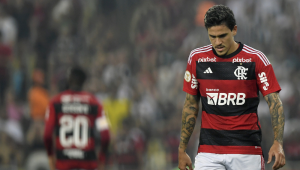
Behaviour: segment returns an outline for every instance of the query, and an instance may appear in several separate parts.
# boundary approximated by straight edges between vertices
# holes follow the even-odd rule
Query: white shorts
[[[195,158],[195,166],[194,170],[265,170],[265,165],[264,160],[262,155],[258,155],[238,154],[222,154],[206,153],[200,152]]]

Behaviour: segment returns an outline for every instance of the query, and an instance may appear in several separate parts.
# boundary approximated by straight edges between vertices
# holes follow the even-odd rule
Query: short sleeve
[[[195,75],[196,69],[193,67],[195,67],[193,59],[193,56],[190,55],[187,65],[184,77],[183,90],[184,91],[192,95],[197,95],[198,93],[199,84],[196,78],[196,73]]]
[[[259,88],[259,89],[263,95],[264,96],[274,92],[279,92],[281,89],[279,84],[277,80],[272,66],[265,56],[266,63],[261,60],[260,60],[257,62],[256,73],[257,84]]]

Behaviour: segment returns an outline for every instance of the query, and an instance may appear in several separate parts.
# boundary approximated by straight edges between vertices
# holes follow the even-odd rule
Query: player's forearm
[[[272,93],[270,94],[265,96],[265,98],[269,106],[270,110],[272,125],[274,133],[274,140],[278,141],[279,143],[283,144],[283,134],[284,130],[285,120],[282,103],[279,97],[279,94],[277,93]]]
[[[55,163],[56,161],[54,157],[52,156],[48,156],[48,158],[50,170],[55,170]]]
[[[199,108],[199,97],[188,94],[187,93],[186,97],[182,113],[182,117],[181,134],[180,141],[179,150],[185,151],[190,138],[190,136],[191,136],[195,126],[198,114]]]

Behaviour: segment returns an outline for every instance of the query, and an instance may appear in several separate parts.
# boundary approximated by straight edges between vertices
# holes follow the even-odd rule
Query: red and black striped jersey
[[[261,143],[261,129],[257,114],[257,110],[259,102],[259,90],[264,96],[274,92],[279,92],[281,89],[277,81],[271,64],[267,58],[263,53],[244,44],[239,43],[239,48],[231,54],[226,56],[218,56],[211,45],[205,46],[191,51],[188,61],[184,79],[183,91],[193,95],[201,94],[202,112],[200,138],[198,152],[203,152],[223,154],[262,154]]]
[[[98,166],[98,159],[96,154],[95,135],[95,129],[102,133],[103,132],[108,131],[108,125],[101,105],[94,96],[86,92],[77,92],[68,90],[54,97],[50,103],[49,107],[46,114],[46,121],[44,137],[44,141],[48,155],[52,155],[54,150],[56,157],[56,169],[62,170],[75,169],[96,169]],[[55,137],[54,141],[55,145],[55,149],[53,149],[53,137],[52,139],[53,132]],[[110,135],[102,136],[107,138]]]

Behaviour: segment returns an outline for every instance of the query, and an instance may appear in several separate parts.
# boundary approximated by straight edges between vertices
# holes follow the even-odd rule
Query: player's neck
[[[233,44],[226,55],[229,55],[236,51],[238,49],[240,44],[234,41]]]

